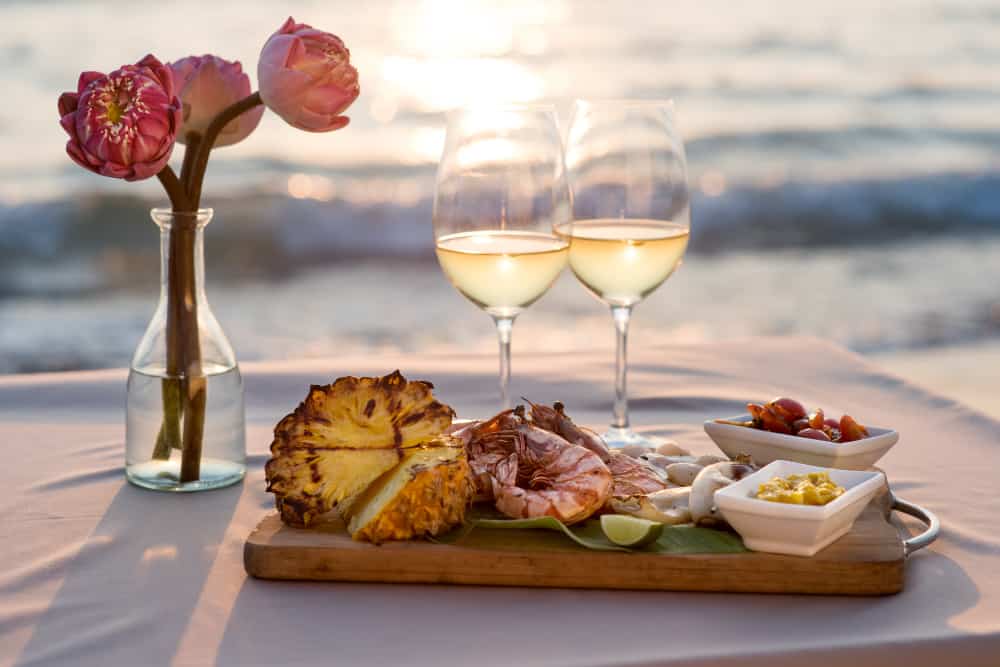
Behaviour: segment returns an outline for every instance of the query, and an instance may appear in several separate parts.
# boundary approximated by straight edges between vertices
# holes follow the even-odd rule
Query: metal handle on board
[[[927,528],[924,532],[904,540],[904,556],[908,557],[913,553],[931,544],[938,536],[940,532],[940,523],[937,517],[931,512],[917,505],[893,496],[890,509],[913,517],[926,524]]]

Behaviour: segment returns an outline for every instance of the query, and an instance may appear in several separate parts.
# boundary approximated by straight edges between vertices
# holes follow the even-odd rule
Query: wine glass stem
[[[628,429],[629,425],[627,394],[627,343],[628,329],[632,310],[630,306],[612,306],[611,310],[617,335],[616,371],[615,376],[615,399],[613,411],[613,428]]]
[[[511,405],[509,393],[509,384],[511,373],[511,339],[514,317],[493,317],[498,334],[499,348],[499,381],[502,410],[510,409]]]

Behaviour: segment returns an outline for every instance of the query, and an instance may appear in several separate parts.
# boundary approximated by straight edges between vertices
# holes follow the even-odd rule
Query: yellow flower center
[[[132,101],[127,83],[119,81],[114,83],[105,97],[105,107],[108,122],[112,125],[117,125],[121,119],[132,107]]]
[[[342,61],[342,52],[331,46],[325,46],[323,49],[324,58],[334,66],[339,65]]]
[[[106,109],[107,109],[107,118],[111,124],[117,124],[122,116],[124,112],[117,102],[112,100],[108,102]]]

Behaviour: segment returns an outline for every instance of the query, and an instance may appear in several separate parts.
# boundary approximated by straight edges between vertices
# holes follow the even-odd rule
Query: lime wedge
[[[601,527],[606,537],[614,544],[627,547],[637,547],[649,544],[656,541],[661,535],[663,531],[663,524],[631,516],[609,514],[600,516]]]

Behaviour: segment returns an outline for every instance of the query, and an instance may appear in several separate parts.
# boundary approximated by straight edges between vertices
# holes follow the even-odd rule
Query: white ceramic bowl
[[[716,492],[715,503],[725,519],[741,536],[746,547],[756,551],[802,556],[812,556],[848,532],[857,518],[885,482],[883,473],[875,471],[854,471],[826,468],[779,460],[735,483]],[[795,505],[757,499],[756,494],[760,484],[775,477],[786,477],[791,474],[804,474],[810,472],[827,472],[833,482],[845,488],[844,494],[823,506]]]
[[[725,454],[731,457],[741,454],[748,454],[759,466],[778,460],[786,460],[827,467],[854,470],[867,470],[876,462],[898,441],[899,435],[895,430],[867,426],[870,436],[861,440],[845,443],[827,442],[736,425],[719,423],[713,420],[704,422],[705,431]],[[726,419],[726,421],[750,421],[749,414]]]

